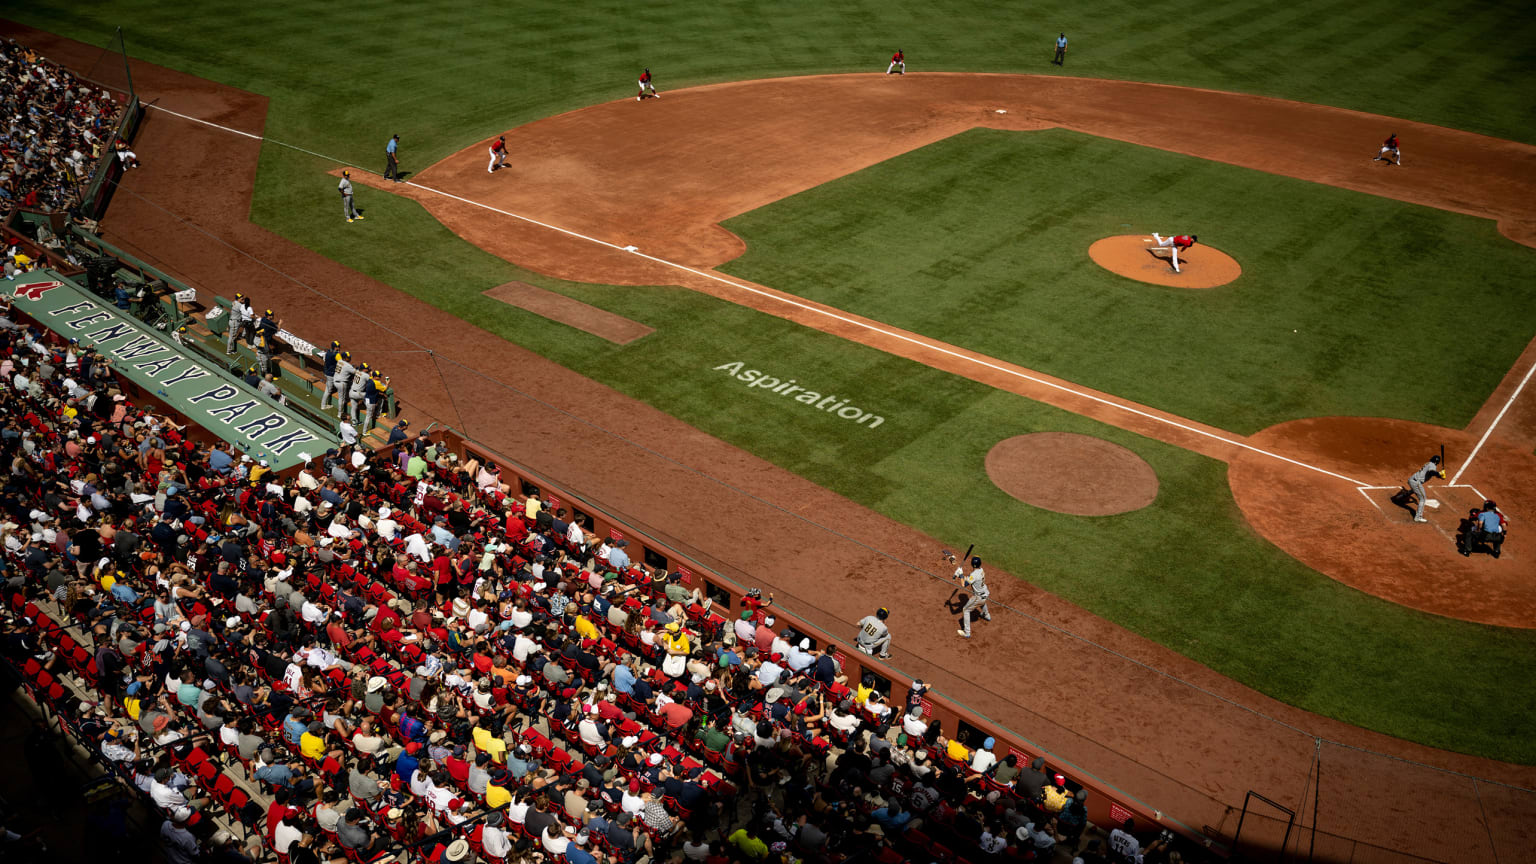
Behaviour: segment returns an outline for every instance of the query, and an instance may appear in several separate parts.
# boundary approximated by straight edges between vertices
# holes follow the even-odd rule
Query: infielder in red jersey
[[[904,54],[899,48],[892,56],[886,74],[904,74],[905,69]]]
[[[490,161],[488,165],[488,173],[494,173],[494,171],[507,166],[505,162],[506,154],[506,147],[504,136],[502,136],[490,144],[488,150],[490,157]]]
[[[1381,148],[1378,155],[1373,161],[1385,161],[1389,163],[1401,166],[1401,157],[1398,137],[1394,133],[1387,138]]]
[[[1154,232],[1153,239],[1158,247],[1171,248],[1171,262],[1174,272],[1181,272],[1179,264],[1179,253],[1181,249],[1186,251],[1198,241],[1198,235],[1178,235],[1165,238]]]
[[[653,98],[659,98],[659,94],[652,83],[652,77],[648,68],[643,70],[638,82],[639,86],[639,95],[637,95],[637,101],[641,101],[647,94],[647,90]]]

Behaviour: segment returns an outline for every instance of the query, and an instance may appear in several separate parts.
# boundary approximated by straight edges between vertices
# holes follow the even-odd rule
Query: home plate
[[[1426,506],[1432,509],[1437,509],[1440,507],[1440,503],[1438,499],[1427,499],[1425,502]]]

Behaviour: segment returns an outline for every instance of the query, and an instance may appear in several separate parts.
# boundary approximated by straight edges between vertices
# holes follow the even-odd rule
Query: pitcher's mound
[[[1089,255],[1096,264],[1114,273],[1134,280],[1172,287],[1207,289],[1225,285],[1241,275],[1241,268],[1236,260],[1214,248],[1198,243],[1188,251],[1180,253],[1180,272],[1175,273],[1168,259],[1170,249],[1156,247],[1149,234],[1108,236],[1090,245]]]
[[[1140,456],[1123,446],[1091,436],[1069,433],[1044,432],[1013,437],[1000,442],[988,452],[985,463],[988,476],[998,488],[1020,501],[1046,510],[1084,516],[1112,515],[1141,509],[1154,502],[1160,485],[1154,471]]]

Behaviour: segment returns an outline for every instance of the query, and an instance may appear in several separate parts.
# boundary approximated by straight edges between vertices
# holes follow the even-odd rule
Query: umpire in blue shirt
[[[383,175],[384,179],[400,182],[397,156],[400,136],[397,132],[390,138],[386,145],[386,168]]]

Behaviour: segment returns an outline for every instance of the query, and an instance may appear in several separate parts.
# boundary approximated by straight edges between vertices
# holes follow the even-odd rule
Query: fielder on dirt
[[[652,76],[649,69],[645,67],[638,81],[639,87],[639,95],[637,95],[637,101],[642,101],[648,93],[652,98],[659,98],[659,94],[654,86],[652,82]]]

